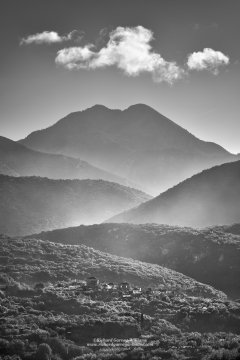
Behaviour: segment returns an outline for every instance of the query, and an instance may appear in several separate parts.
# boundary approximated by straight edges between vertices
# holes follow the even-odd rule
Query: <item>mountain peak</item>
[[[158,111],[146,104],[140,103],[136,103],[138,104],[134,104],[130,106],[127,108],[125,109],[127,110],[142,111],[142,110],[145,111],[153,111],[157,112]]]
[[[210,144],[202,141],[177,124],[146,104],[138,103],[131,106],[124,110],[110,109],[103,105],[98,104],[83,111],[72,113],[60,120],[49,128],[31,134],[25,139],[20,142],[28,147],[41,151],[58,154],[63,154],[75,158],[80,158],[96,166],[129,180],[151,194],[158,194],[179,182],[206,168],[228,161],[232,161],[236,158],[222,148],[215,144]]]
[[[108,111],[112,109],[110,109],[104,105],[102,104],[96,104],[86,109],[85,111],[91,110],[100,111],[104,110],[108,110]]]
[[[97,114],[116,112],[121,112],[121,110],[117,109],[111,109],[106,106],[102,104],[96,104],[94,105],[89,107],[82,110],[72,112],[68,114],[63,118],[59,120],[56,124],[57,124],[63,120],[71,118],[78,118],[85,115],[91,113],[89,114],[99,115]]]
[[[81,111],[77,111],[76,113],[79,113],[87,111],[120,111],[118,112],[127,111],[153,111],[159,113],[157,110],[146,104],[142,103],[137,103],[132,105],[131,105],[123,110],[115,108],[110,108],[105,105],[101,104],[96,104],[87,108],[86,109]],[[74,111],[73,114],[75,113]]]

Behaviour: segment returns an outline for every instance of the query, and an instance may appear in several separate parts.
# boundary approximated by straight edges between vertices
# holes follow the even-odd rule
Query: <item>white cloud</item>
[[[69,70],[106,68],[107,67],[114,66],[121,70],[128,76],[134,77],[144,73],[150,73],[155,82],[166,82],[170,84],[188,74],[188,70],[208,70],[217,75],[219,71],[219,67],[229,63],[229,57],[225,55],[220,51],[216,51],[210,48],[206,48],[202,51],[194,52],[188,56],[185,68],[181,67],[174,61],[168,61],[164,59],[160,53],[153,50],[151,43],[154,38],[152,31],[141,26],[131,27],[119,27],[109,33],[109,39],[106,45],[97,50],[106,34],[106,28],[100,37],[101,41],[97,41],[98,45],[88,44],[84,46],[77,46],[65,48],[58,51],[55,60],[56,64],[61,65]],[[62,43],[70,40],[75,43],[79,42],[82,38],[84,34],[74,29],[72,32],[61,36],[55,31],[46,31],[25,37],[21,40],[20,45]]]
[[[195,70],[200,71],[205,69],[210,71],[217,75],[219,71],[219,67],[225,65],[229,64],[229,57],[225,55],[220,51],[216,51],[210,48],[205,48],[203,51],[195,52],[191,54],[188,56],[187,65],[190,70]]]
[[[25,45],[34,44],[46,44],[59,43],[73,39],[77,39],[82,37],[82,33],[81,33],[76,30],[72,30],[69,34],[61,36],[56,32],[54,31],[46,31],[32,35],[30,35],[20,41],[20,45],[22,45],[27,44]]]
[[[57,64],[61,64],[62,65],[66,68],[70,70],[74,69],[87,68],[89,67],[89,61],[93,58],[94,54],[91,50],[92,45],[87,45],[83,47],[73,47],[62,49],[58,51],[57,56],[55,60]]]
[[[153,51],[150,43],[153,39],[153,35],[152,31],[141,26],[131,28],[118,27],[110,33],[109,40],[105,47],[103,47],[98,51],[94,51],[94,45],[89,45],[82,47],[72,47],[59,50],[55,59],[56,63],[62,65],[68,69],[91,69],[102,68],[110,66],[115,66],[120,69],[129,76],[136,76],[144,72],[151,73],[155,81],[160,82],[165,81],[169,83],[172,83],[183,76],[184,72],[175,62],[169,62],[163,59],[161,55]]]

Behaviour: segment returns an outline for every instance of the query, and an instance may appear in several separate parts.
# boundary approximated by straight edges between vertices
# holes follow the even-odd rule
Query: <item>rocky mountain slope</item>
[[[161,194],[157,197],[145,203],[134,209],[132,209],[109,220],[109,222],[149,223],[169,224],[185,226],[202,227],[217,225],[231,224],[240,221],[240,161],[236,161],[211,168],[200,173]]]
[[[138,104],[131,106],[125,110],[111,110],[101,105],[97,105],[84,111],[75,112],[68,115],[53,125],[43,130],[35,131],[19,142],[29,147],[36,150],[80,158],[94,165],[137,183],[146,191],[156,195],[181,181],[206,168],[219,164],[237,159],[237,156],[231,154],[217,144],[200,140],[176,124],[147,105]]]
[[[101,180],[51,180],[47,178],[33,177],[12,177],[0,174],[0,232],[13,235],[25,234],[69,226],[98,223],[104,220],[109,216],[116,214],[120,211],[131,207],[149,199],[149,196],[137,190],[114,183],[108,182]]]

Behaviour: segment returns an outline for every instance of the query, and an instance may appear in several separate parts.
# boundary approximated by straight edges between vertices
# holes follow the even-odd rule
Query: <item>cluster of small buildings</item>
[[[141,287],[133,286],[129,283],[125,281],[126,282],[121,282],[117,284],[110,282],[109,283],[101,282],[95,276],[90,276],[84,281],[77,281],[73,282],[69,285],[65,286],[59,282],[59,288],[60,292],[64,291],[73,296],[88,295],[95,299],[110,300],[115,297],[127,300],[128,299],[139,297],[144,294],[148,296],[153,295],[156,291],[152,290],[151,288],[143,289]]]
[[[108,292],[117,291],[129,296],[133,295],[138,296],[136,295],[140,295],[143,293],[148,294],[152,293],[152,289],[151,288],[147,288],[144,292],[141,287],[133,287],[127,282],[122,282],[118,284],[114,284],[113,282],[107,283],[100,283],[98,279],[96,277],[92,276],[86,279],[86,283],[85,290],[99,290]]]
[[[104,282],[100,282],[99,279],[94,276],[89,276],[85,281],[81,280],[75,280],[70,283],[59,283],[53,287],[57,287],[58,291],[57,292],[63,296],[72,297],[78,297],[82,295],[90,297],[95,300],[109,301],[113,299],[130,300],[143,296],[149,299],[157,298],[158,299],[169,302],[169,297],[175,296],[178,292],[177,293],[174,289],[170,289],[166,287],[160,287],[152,289],[153,288],[149,287],[143,289],[140,287],[132,286],[129,282],[125,281],[118,283],[109,282],[109,283]],[[35,285],[35,290],[42,291],[45,284],[40,283]]]

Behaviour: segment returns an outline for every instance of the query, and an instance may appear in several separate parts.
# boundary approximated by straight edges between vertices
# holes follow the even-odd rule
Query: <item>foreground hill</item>
[[[101,179],[109,181],[117,182],[126,186],[127,181],[106,171],[100,169],[91,165],[85,161],[78,159],[60,155],[44,153],[30,149],[19,143],[13,141],[4,137],[0,136],[0,173],[3,174],[13,176],[37,176],[46,177],[54,179]]]
[[[240,304],[229,300],[223,293],[174,271],[155,265],[114,256],[83,246],[63,245],[35,239],[9,238],[0,236],[0,250],[1,254],[0,271],[1,288],[0,293],[0,352],[4,360],[12,358],[27,360],[32,359],[47,359],[72,360],[97,359],[101,360],[120,359],[125,360],[145,358],[149,359],[238,359],[240,345]],[[96,276],[100,282],[92,286],[85,282],[87,276]],[[128,289],[119,289],[122,281],[127,281]],[[222,356],[217,357],[216,349]]]
[[[224,164],[204,171],[183,182],[136,208],[132,209],[109,220],[109,222],[149,223],[168,224],[198,227],[203,227],[215,225],[230,224],[240,221],[240,161]]]
[[[190,295],[194,295],[210,298],[220,298],[225,299],[226,295],[210,286],[201,283],[175,271],[156,265],[146,263],[131,259],[127,259],[99,251],[84,245],[75,246],[59,244],[32,238],[24,239],[13,239],[2,236],[0,238],[0,247],[2,256],[2,266],[1,270],[18,281],[28,284],[33,284],[37,282],[54,282],[73,279],[84,280],[91,276],[95,276],[102,282],[110,282],[119,283],[123,281],[128,281],[133,285],[147,288],[149,286],[163,286],[174,289],[178,288]]]
[[[236,225],[229,227],[221,227],[198,230],[190,228],[183,228],[163,225],[145,224],[140,225],[128,224],[99,224],[101,225],[83,226],[72,228],[56,230],[35,235],[37,238],[65,244],[84,244],[109,253],[132,258],[168,267],[196,279],[201,282],[209,284],[223,291],[234,298],[240,297],[240,265],[239,261],[240,253],[240,225]]]
[[[28,147],[41,151],[65,155],[80,158],[100,167],[139,184],[145,191],[156,195],[181,181],[206,168],[237,159],[237,156],[231,154],[217,144],[201,141],[187,131],[145,104],[134,105],[123,111],[119,110],[111,110],[101,105],[97,105],[84,111],[74,112],[65,117],[52,126],[32,133],[20,142]]]
[[[108,182],[101,180],[51,180],[47,178],[33,177],[12,177],[4,175],[0,175],[0,232],[13,235],[28,234],[35,232],[69,226],[84,224],[91,224],[103,221],[109,216],[116,214],[120,211],[131,207],[149,199],[149,196],[137,190],[114,183]]]
[[[238,359],[240,348],[240,304],[227,299],[223,293],[174,271],[155,265],[111,255],[85,246],[64,245],[35,239],[9,238],[0,236],[0,251],[1,255],[0,270],[0,353],[4,360],[16,358],[24,360],[35,359],[81,360],[88,359],[108,360],[113,359],[174,359]],[[92,286],[85,282],[87,276],[95,276],[100,282]],[[128,282],[128,289],[120,289],[119,284],[123,281]]]

